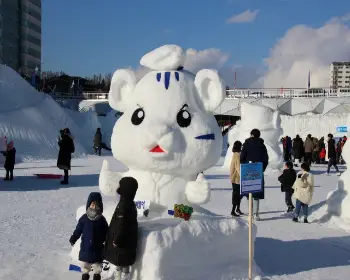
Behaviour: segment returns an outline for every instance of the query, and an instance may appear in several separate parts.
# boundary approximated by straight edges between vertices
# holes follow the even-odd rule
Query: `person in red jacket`
[[[322,148],[319,154],[321,164],[324,164],[325,162],[326,152],[325,148]]]

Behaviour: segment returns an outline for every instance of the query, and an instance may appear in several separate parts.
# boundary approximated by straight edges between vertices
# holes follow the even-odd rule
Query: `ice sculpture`
[[[232,156],[232,146],[234,142],[238,140],[244,143],[245,139],[249,137],[252,129],[257,128],[260,130],[262,140],[263,138],[267,149],[269,157],[269,162],[268,169],[272,170],[282,168],[283,159],[280,144],[280,140],[283,134],[283,130],[281,127],[281,119],[278,111],[274,111],[270,108],[255,104],[243,103],[241,106],[241,120],[230,130],[228,138],[230,145],[227,152],[224,163],[223,168],[228,169],[230,165]]]

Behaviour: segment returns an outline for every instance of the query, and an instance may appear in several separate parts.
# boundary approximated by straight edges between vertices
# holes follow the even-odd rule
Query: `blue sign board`
[[[258,162],[260,163],[255,163],[241,164],[240,167],[240,191],[241,195],[245,195],[251,193],[261,192],[262,190],[263,176],[263,167],[262,163]]]
[[[342,133],[346,133],[347,131],[347,126],[338,126],[337,128],[336,126],[336,131]]]

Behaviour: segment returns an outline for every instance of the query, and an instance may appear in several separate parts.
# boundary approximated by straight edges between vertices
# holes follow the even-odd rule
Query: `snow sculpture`
[[[269,155],[269,164],[268,169],[277,169],[282,168],[283,159],[280,144],[280,140],[283,134],[283,130],[281,127],[281,119],[278,111],[274,111],[270,108],[255,104],[243,103],[241,106],[241,120],[230,130],[228,138],[230,145],[227,152],[223,168],[228,169],[230,166],[232,155],[232,146],[234,142],[238,140],[244,143],[245,139],[249,137],[252,129],[257,128],[261,131],[261,138],[263,138]]]
[[[350,222],[350,174],[350,144],[348,139],[343,148],[342,155],[346,163],[347,168],[341,176],[338,182],[338,186],[335,190],[328,193],[327,198],[327,214],[332,215],[338,216]],[[350,115],[347,119],[348,127],[350,123]]]
[[[134,72],[130,70],[117,70],[113,75],[109,97],[111,107],[124,113],[116,123],[113,132],[111,146],[115,158],[124,163],[130,170],[122,174],[114,173],[109,170],[107,161],[103,162],[99,183],[101,192],[106,195],[115,196],[120,178],[124,176],[130,176],[136,178],[139,184],[136,200],[147,200],[167,208],[173,208],[174,204],[204,204],[210,200],[210,185],[198,173],[214,165],[220,157],[222,146],[222,135],[213,114],[214,110],[221,104],[225,96],[225,87],[217,72],[213,70],[200,70],[196,76],[182,69],[185,58],[185,53],[180,47],[172,45],[166,45],[146,54],[141,60],[141,65],[155,70],[148,73],[138,83]]]
[[[108,196],[115,196],[119,180],[124,176],[131,176],[137,179],[139,186],[135,200],[150,200],[151,204],[148,218],[139,217],[140,238],[138,246],[139,250],[137,261],[132,269],[132,279],[152,279],[156,280],[167,279],[232,279],[236,277],[244,278],[247,270],[248,258],[246,245],[248,236],[248,227],[245,221],[216,215],[199,206],[210,200],[210,186],[202,174],[196,175],[215,164],[221,155],[223,138],[213,113],[225,98],[225,88],[216,71],[210,70],[200,70],[196,76],[182,69],[185,59],[185,53],[180,47],[172,45],[159,48],[141,58],[141,64],[153,70],[137,82],[134,72],[129,70],[117,70],[112,79],[109,100],[111,107],[124,113],[117,121],[113,130],[111,145],[114,156],[128,167],[129,171],[122,173],[112,172],[107,161],[103,163],[99,181],[99,186],[102,193]],[[166,210],[174,208],[174,204],[192,205],[194,212],[189,221],[169,216]],[[104,216],[110,221],[116,206],[116,202],[104,202]],[[71,253],[71,258],[77,262],[80,243],[79,240],[74,246]],[[109,279],[115,269],[112,265],[110,270],[103,273],[103,279]],[[85,205],[77,210],[77,220],[85,211]],[[252,230],[255,238],[256,226]],[[223,258],[212,258],[219,255]]]

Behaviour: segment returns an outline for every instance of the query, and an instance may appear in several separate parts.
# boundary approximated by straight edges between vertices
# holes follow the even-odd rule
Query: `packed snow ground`
[[[71,248],[68,240],[76,225],[76,210],[78,206],[85,204],[89,192],[98,190],[98,178],[103,159],[107,158],[116,169],[125,169],[122,165],[111,157],[102,157],[91,156],[73,160],[70,186],[61,186],[58,180],[41,180],[33,176],[34,173],[58,173],[55,160],[49,160],[17,164],[15,172],[15,182],[0,182],[0,222],[1,226],[0,245],[0,279],[5,280],[76,279],[80,277],[78,273],[68,271],[68,266],[71,261],[69,255]],[[261,221],[257,222],[258,231],[255,246],[255,262],[260,268],[266,279],[301,279],[334,280],[347,279],[350,272],[350,238],[348,233],[334,224],[322,223],[327,192],[335,188],[338,177],[323,175],[326,166],[315,166],[313,171],[316,175],[315,180],[316,185],[314,198],[312,202],[310,220],[311,224],[295,224],[285,213],[284,196],[281,192],[277,177],[278,173],[272,173],[266,176],[266,198],[261,204]],[[211,182],[213,190],[211,202],[205,207],[216,213],[226,215],[231,211],[231,187],[228,176],[218,165],[205,172],[206,176]],[[247,203],[245,198],[242,202],[242,210],[247,213]],[[0,169],[0,176],[4,176],[4,170]],[[113,199],[104,197],[105,201]],[[234,256],[235,248],[231,248]]]

